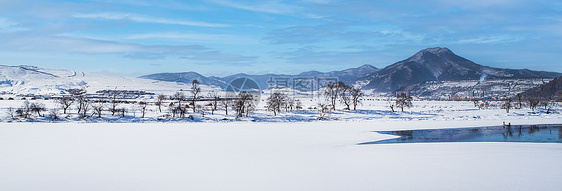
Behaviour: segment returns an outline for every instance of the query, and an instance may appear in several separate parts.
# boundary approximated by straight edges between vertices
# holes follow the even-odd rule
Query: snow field
[[[221,123],[46,123],[4,123],[0,128],[0,182],[4,190],[558,190],[558,179],[562,174],[562,166],[558,163],[562,155],[562,146],[558,144],[510,143],[455,143],[421,144],[357,145],[358,143],[388,138],[392,136],[374,133],[373,130],[435,128],[493,125],[501,122],[495,120],[473,121],[365,121],[359,122],[345,121],[285,123],[261,123],[243,122]]]

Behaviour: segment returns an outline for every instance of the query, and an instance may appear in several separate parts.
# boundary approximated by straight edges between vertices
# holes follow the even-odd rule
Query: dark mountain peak
[[[316,71],[312,70],[314,71],[301,72],[303,73],[298,74],[298,76],[313,76],[321,74],[323,74],[322,72]]]
[[[452,51],[447,48],[436,47],[434,48],[430,48],[424,49],[418,52],[409,58],[404,61],[408,61],[420,63],[424,63],[429,62],[428,64],[434,63],[439,60],[444,61],[454,60],[463,59],[452,52]]]
[[[424,52],[433,54],[438,55],[450,54],[454,54],[451,50],[445,47],[435,47],[433,48],[427,48],[420,51],[418,52]]]
[[[447,48],[441,47],[423,49],[407,59],[391,65],[364,78],[371,82],[365,87],[374,89],[378,91],[385,91],[387,92],[394,91],[406,85],[427,81],[443,81],[466,80],[477,80],[485,77],[493,79],[510,78],[530,78],[557,77],[560,73],[522,70],[494,68],[477,64],[467,59],[457,55]]]
[[[357,69],[368,70],[375,70],[379,69],[371,65],[367,64],[366,64],[364,65],[363,65],[357,68]]]

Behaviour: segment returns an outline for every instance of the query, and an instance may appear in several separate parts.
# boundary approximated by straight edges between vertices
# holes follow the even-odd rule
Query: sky
[[[294,74],[312,70],[325,72],[350,68],[368,64],[381,68],[405,59],[422,49],[433,47],[447,47],[457,54],[479,64],[502,68],[529,69],[562,72],[562,1],[514,0],[391,0],[310,0],[294,1],[272,0],[192,0],[188,1],[170,0],[101,0],[79,1],[51,0],[0,0],[0,65],[30,65],[44,68],[73,70],[114,75],[133,76],[164,72],[181,72],[194,71],[205,75],[224,76],[239,73],[255,74],[274,73]]]

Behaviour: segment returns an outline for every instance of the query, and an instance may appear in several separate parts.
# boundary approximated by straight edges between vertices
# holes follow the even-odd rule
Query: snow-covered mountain
[[[212,86],[225,87],[227,83],[226,81],[218,77],[210,76],[211,77],[206,77],[198,73],[194,72],[184,72],[180,73],[160,73],[142,76],[139,77],[139,78],[156,80],[172,82],[179,82],[187,84],[189,84],[193,82],[193,80],[197,80],[199,83]]]
[[[532,78],[556,78],[562,74],[554,72],[534,71],[526,69],[506,69],[496,68],[480,65],[457,55],[447,48],[430,48],[422,50],[407,59],[388,66],[383,69],[365,77],[358,79],[366,83],[365,89],[372,89],[382,92],[389,92],[394,91],[404,86],[418,82],[431,81],[471,80],[488,79]]]
[[[0,94],[26,95],[30,94],[39,95],[51,95],[64,94],[67,89],[86,88],[87,92],[94,93],[100,90],[135,90],[159,93],[171,94],[181,89],[189,89],[190,85],[188,84],[145,79],[94,74],[74,71],[64,70],[44,69],[31,66],[8,66],[0,65]]]
[[[356,68],[351,68],[340,71],[325,72],[311,71],[305,72],[295,75],[274,74],[252,75],[241,73],[228,76],[221,78],[212,76],[210,77],[206,77],[195,72],[171,73],[161,73],[142,76],[140,78],[174,82],[190,83],[194,80],[198,80],[201,84],[212,85],[223,87],[228,83],[233,80],[240,77],[246,77],[255,80],[262,89],[265,89],[269,86],[268,81],[274,78],[285,78],[289,79],[289,84],[292,78],[310,78],[331,77],[335,77],[347,84],[354,84],[357,78],[366,76],[379,70],[375,67],[370,65],[364,65]]]

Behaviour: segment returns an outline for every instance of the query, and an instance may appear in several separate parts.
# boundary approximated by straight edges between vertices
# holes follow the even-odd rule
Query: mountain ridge
[[[496,68],[477,64],[463,57],[457,55],[447,48],[436,47],[421,50],[412,56],[404,60],[397,62],[382,69],[368,76],[357,79],[367,82],[364,88],[382,92],[390,92],[395,91],[404,86],[415,83],[427,81],[474,80],[489,78],[489,79],[528,78],[554,78],[562,75],[556,72],[536,71],[525,69],[508,69]]]
[[[214,80],[221,81],[221,83],[207,84],[205,85],[213,85],[221,87],[225,87],[230,81],[240,77],[247,77],[255,80],[262,89],[269,87],[268,81],[274,79],[285,78],[289,79],[298,78],[304,78],[311,77],[315,78],[324,77],[337,77],[339,81],[342,81],[347,84],[353,84],[358,76],[365,76],[371,73],[379,70],[379,69],[371,65],[366,64],[356,68],[350,68],[339,71],[322,72],[316,71],[308,71],[293,75],[281,74],[270,74],[252,75],[243,73],[239,73],[223,77],[214,77],[216,76],[205,77],[195,72],[169,73],[160,73],[141,76],[138,78],[176,82],[190,83],[194,80],[197,80],[202,83],[209,80],[205,78],[213,78]],[[185,73],[193,73],[198,74],[191,76],[179,76]]]
[[[223,77],[209,77],[222,82],[208,85],[216,85],[223,87],[229,82],[239,77],[245,77],[254,79],[263,90],[269,87],[268,81],[277,78],[307,78],[305,77],[319,78],[334,77],[347,84],[354,85],[359,85],[365,89],[371,89],[377,92],[392,92],[411,84],[428,81],[480,80],[493,79],[534,78],[555,78],[562,75],[561,73],[544,71],[538,71],[527,69],[515,69],[497,68],[481,65],[458,55],[446,47],[435,47],[421,50],[406,59],[387,66],[381,69],[375,67],[371,65],[366,64],[359,67],[330,72],[308,71],[295,75],[275,74],[250,75],[241,73]],[[206,81],[206,79],[186,76],[186,78],[177,79],[160,76],[159,78],[149,75],[139,77],[148,79],[181,82],[190,82],[195,79],[199,81]],[[154,75],[167,75],[165,73],[153,74]]]

